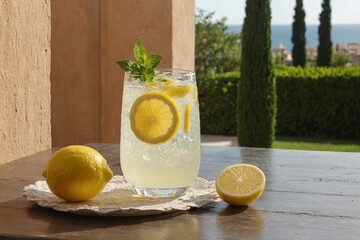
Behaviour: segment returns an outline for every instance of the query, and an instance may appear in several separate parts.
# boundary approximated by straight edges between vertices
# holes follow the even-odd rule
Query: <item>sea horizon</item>
[[[360,43],[360,24],[332,24],[332,39],[333,45],[340,44],[356,43]],[[272,24],[271,27],[272,49],[279,45],[280,42],[285,46],[287,51],[291,51],[293,45],[291,40],[292,30],[292,24]],[[306,48],[312,48],[318,46],[318,25],[314,24],[307,24],[306,27]],[[242,25],[238,25],[228,24],[228,32],[240,33],[242,29]]]

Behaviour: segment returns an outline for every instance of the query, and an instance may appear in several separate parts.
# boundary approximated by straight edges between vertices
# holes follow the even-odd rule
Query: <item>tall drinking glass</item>
[[[200,163],[200,132],[199,109],[195,73],[187,70],[165,69],[155,71],[156,75],[152,82],[143,82],[146,78],[144,76],[125,73],[122,106],[121,129],[120,157],[121,167],[126,180],[138,195],[158,197],[173,197],[182,195],[194,182],[198,174]]]

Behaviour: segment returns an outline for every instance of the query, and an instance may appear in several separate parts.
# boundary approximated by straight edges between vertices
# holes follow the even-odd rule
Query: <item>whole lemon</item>
[[[102,191],[104,187],[112,178],[113,174],[102,155],[95,150],[89,147],[77,145],[74,145],[65,147],[56,152],[49,160],[46,168],[42,174],[46,179],[46,181],[51,191],[58,197],[68,201],[80,201],[87,200],[95,196]]]

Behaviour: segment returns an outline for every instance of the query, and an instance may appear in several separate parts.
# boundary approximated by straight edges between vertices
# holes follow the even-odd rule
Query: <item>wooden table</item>
[[[212,181],[219,171],[229,165],[242,162],[258,165],[265,173],[267,178],[265,191],[258,201],[246,207],[232,207],[223,202],[201,209],[155,216],[116,218],[78,216],[40,207],[22,197],[23,187],[42,178],[41,173],[49,158],[56,149],[52,149],[5,164],[0,165],[0,239],[148,239],[340,239],[360,239],[360,153],[350,153],[305,151],[226,147],[202,147],[202,162],[199,175]],[[116,175],[121,173],[119,161],[119,145],[111,144],[87,144],[101,152]]]

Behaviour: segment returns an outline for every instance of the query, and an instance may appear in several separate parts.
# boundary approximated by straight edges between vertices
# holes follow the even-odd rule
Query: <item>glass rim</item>
[[[159,69],[154,69],[155,73],[158,71],[166,72],[171,73],[176,73],[176,71],[180,71],[177,73],[180,74],[183,76],[195,76],[195,71],[185,69],[177,68],[157,68]],[[124,73],[130,76],[145,76],[145,74],[132,74],[128,72],[126,72]]]

